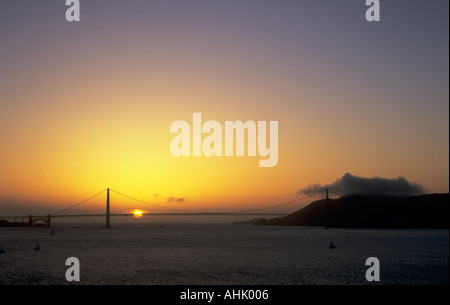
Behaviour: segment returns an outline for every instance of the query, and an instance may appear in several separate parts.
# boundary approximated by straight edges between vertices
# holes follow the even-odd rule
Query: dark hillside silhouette
[[[430,194],[405,198],[377,195],[352,195],[346,196],[336,199],[329,199],[329,210],[327,211],[326,199],[315,201],[300,210],[293,213],[287,216],[267,220],[263,219],[256,222],[255,225],[298,226],[326,226],[338,228],[449,228],[449,193],[445,194]]]

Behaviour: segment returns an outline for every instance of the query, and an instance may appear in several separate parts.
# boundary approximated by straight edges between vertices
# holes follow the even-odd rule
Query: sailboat
[[[36,250],[40,250],[40,247],[38,243],[37,243],[34,249],[34,250],[38,251]]]
[[[55,231],[53,227],[50,234],[52,235],[55,235]]]
[[[0,247],[0,253],[6,253],[3,248],[1,244]]]
[[[333,240],[332,238],[329,245],[330,249],[333,249],[337,247],[333,244]]]

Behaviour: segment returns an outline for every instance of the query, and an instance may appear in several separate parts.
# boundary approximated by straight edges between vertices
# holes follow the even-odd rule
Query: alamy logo
[[[225,121],[224,134],[224,149],[222,142],[223,137],[222,126],[218,121],[207,121],[202,126],[201,117],[201,113],[193,113],[192,140],[192,156],[202,156],[233,156],[235,151],[237,156],[244,156],[245,148],[245,131],[247,131],[247,139],[248,143],[247,148],[248,156],[256,156],[257,149],[260,157],[266,158],[259,161],[259,167],[272,167],[276,165],[278,161],[278,121],[270,121],[269,139],[267,139],[267,125],[266,121],[258,121],[257,123],[251,120],[244,123],[241,121]],[[189,123],[184,121],[174,121],[170,127],[170,133],[178,133],[171,142],[170,146],[170,150],[173,156],[191,156],[191,131]],[[202,134],[209,134],[207,137],[202,140]],[[234,150],[234,143],[237,144]]]
[[[80,21],[80,4],[79,0],[66,0],[66,6],[70,6],[66,11],[65,17],[68,22],[76,21]]]
[[[366,261],[366,266],[371,266],[371,267],[367,269],[365,276],[367,281],[380,281],[380,263],[377,257],[368,257]]]
[[[374,21],[380,21],[380,4],[379,0],[366,0],[366,6],[370,6],[367,10],[365,16],[367,21],[371,22]]]
[[[71,282],[72,281],[80,281],[80,263],[77,257],[68,257],[65,263],[66,266],[70,266],[67,270],[65,276],[67,281]]]

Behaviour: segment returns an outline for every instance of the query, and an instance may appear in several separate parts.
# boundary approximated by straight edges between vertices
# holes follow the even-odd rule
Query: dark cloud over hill
[[[366,195],[380,195],[403,196],[408,196],[424,194],[425,192],[424,187],[418,184],[408,182],[404,177],[399,177],[395,179],[391,179],[379,177],[368,178],[355,176],[347,172],[344,176],[338,179],[333,184],[322,185],[318,184],[309,186],[299,190],[299,193],[310,195],[324,190],[327,188],[341,195],[357,194]]]

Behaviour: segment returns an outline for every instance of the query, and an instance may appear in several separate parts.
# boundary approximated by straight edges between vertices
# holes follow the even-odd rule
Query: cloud
[[[172,202],[184,202],[185,200],[185,198],[179,197],[181,198],[169,197],[168,197],[166,201],[169,203]]]
[[[418,184],[408,182],[405,178],[401,177],[394,179],[383,178],[381,177],[367,178],[355,176],[347,172],[343,177],[339,178],[334,183],[325,185],[315,184],[299,190],[298,194],[304,194],[308,195],[323,191],[327,188],[331,191],[341,195],[358,194],[365,195],[369,194],[374,195],[411,196],[425,193],[424,187]]]

